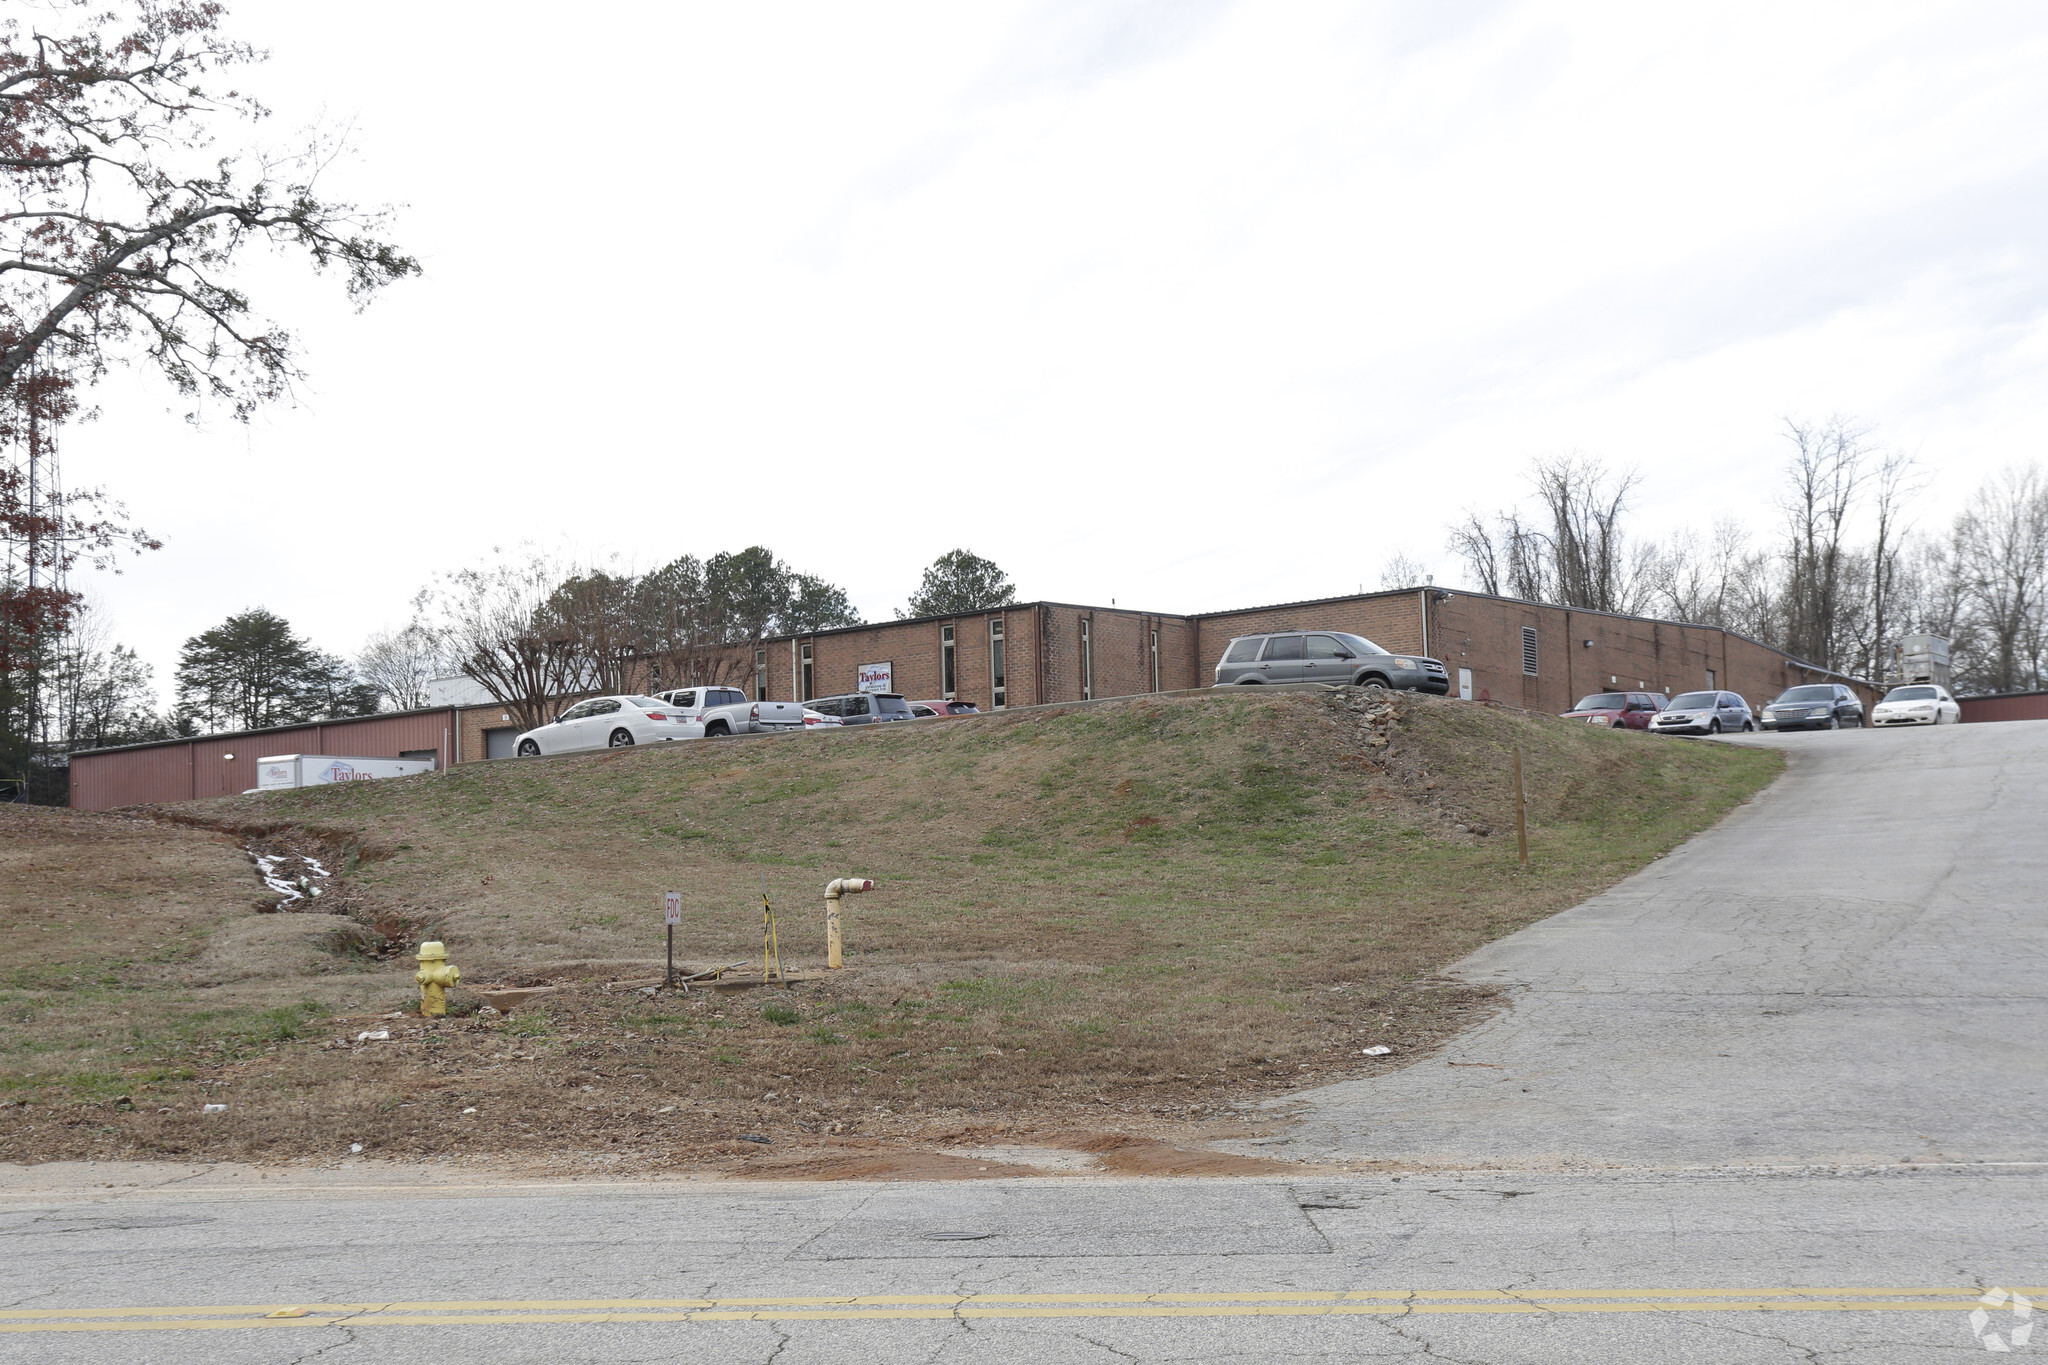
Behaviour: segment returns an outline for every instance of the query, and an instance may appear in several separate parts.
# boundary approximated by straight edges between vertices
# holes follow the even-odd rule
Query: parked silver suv
[[[1449,690],[1448,674],[1440,661],[1418,655],[1395,655],[1359,635],[1333,631],[1287,631],[1234,638],[1215,670],[1215,686],[1313,682],[1387,687],[1445,696]]]

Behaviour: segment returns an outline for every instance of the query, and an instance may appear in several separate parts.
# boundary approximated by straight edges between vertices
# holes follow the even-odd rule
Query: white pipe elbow
[[[850,894],[863,892],[874,889],[874,883],[871,879],[846,878],[833,880],[824,888],[827,900],[836,900],[843,894]]]

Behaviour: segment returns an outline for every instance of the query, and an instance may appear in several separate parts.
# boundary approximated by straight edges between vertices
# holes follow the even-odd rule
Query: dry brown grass
[[[571,962],[625,964],[659,957],[661,891],[685,892],[680,957],[727,962],[759,952],[759,879],[779,903],[785,956],[796,966],[822,962],[821,884],[832,875],[875,876],[879,890],[848,902],[849,971],[795,991],[715,997],[569,991],[512,1020],[457,1019],[388,1044],[335,1044],[410,1001],[409,966],[305,948],[337,915],[227,916],[315,926],[291,941],[331,968],[286,975],[269,998],[276,1037],[243,1036],[193,1079],[125,1080],[137,1112],[66,1113],[66,1103],[105,1097],[54,1077],[7,1078],[39,1102],[0,1137],[8,1156],[159,1151],[234,1156],[331,1155],[352,1140],[380,1154],[625,1152],[667,1162],[782,1166],[789,1144],[825,1144],[816,1160],[883,1160],[870,1145],[984,1133],[1043,1135],[1226,1120],[1231,1102],[1409,1061],[1489,1006],[1478,991],[1432,983],[1431,974],[1483,942],[1577,901],[1710,823],[1776,772],[1774,755],[1628,734],[1464,704],[1407,698],[1381,713],[1350,692],[1157,698],[978,719],[471,767],[430,778],[217,801],[181,809],[182,818],[318,844],[349,876],[322,907],[444,938],[469,984],[544,980]],[[1506,758],[1519,745],[1530,772],[1532,867],[1515,866]],[[199,1083],[236,1097],[226,1118],[193,1114]],[[1358,1051],[1379,1042],[1397,1051],[1375,1062]]]

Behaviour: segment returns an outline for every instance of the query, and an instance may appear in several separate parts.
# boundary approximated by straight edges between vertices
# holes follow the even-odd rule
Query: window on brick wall
[[[1156,693],[1161,690],[1159,632],[1155,629],[1149,632],[1150,668],[1151,690]]]
[[[805,644],[800,647],[800,701],[808,702],[814,698],[813,645]]]
[[[1080,641],[1081,695],[1083,700],[1092,699],[1092,656],[1091,623],[1090,618],[1084,617],[1080,619]]]
[[[1538,634],[1535,627],[1525,626],[1521,628],[1523,673],[1528,676],[1538,676]]]
[[[955,627],[951,625],[941,626],[941,654],[942,696],[949,701],[955,698],[957,689],[957,680],[955,658]]]
[[[755,650],[755,666],[754,671],[755,701],[767,701],[767,651],[763,649]]]
[[[992,709],[1003,709],[1006,705],[1006,686],[1004,636],[1003,620],[1000,616],[988,619],[989,649]]]

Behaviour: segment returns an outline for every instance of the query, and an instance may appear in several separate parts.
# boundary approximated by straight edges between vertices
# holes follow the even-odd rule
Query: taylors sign
[[[882,662],[858,666],[857,671],[858,691],[881,693],[893,692],[893,662]]]
[[[375,779],[386,774],[362,770],[348,761],[336,759],[322,767],[307,767],[303,774],[304,783],[321,784]],[[297,762],[265,763],[259,778],[268,784],[286,786],[298,784],[301,774]]]

